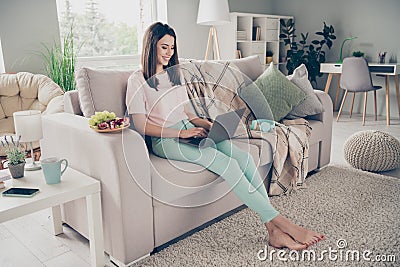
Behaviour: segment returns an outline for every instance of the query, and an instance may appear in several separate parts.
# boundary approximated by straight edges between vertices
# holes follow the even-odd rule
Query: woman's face
[[[175,38],[170,35],[164,35],[157,43],[157,61],[158,65],[166,66],[168,63],[171,57],[173,56],[175,47],[174,46],[174,39]]]

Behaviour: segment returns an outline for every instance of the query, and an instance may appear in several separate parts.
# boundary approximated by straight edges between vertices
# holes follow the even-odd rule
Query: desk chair
[[[364,103],[363,120],[362,125],[366,124],[365,123],[365,118],[367,102],[367,95],[369,91],[374,91],[374,102],[375,122],[377,118],[376,90],[377,90],[383,87],[379,86],[373,86],[370,72],[369,70],[367,61],[362,57],[348,57],[343,60],[342,67],[342,71],[340,83],[340,87],[345,91],[344,97],[342,102],[338,113],[337,120],[338,122],[342,111],[348,92],[353,92],[350,114],[351,118],[354,103],[355,93],[360,92],[364,92]]]

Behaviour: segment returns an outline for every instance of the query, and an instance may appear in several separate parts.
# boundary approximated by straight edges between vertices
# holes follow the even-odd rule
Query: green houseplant
[[[326,54],[324,50],[325,45],[330,50],[336,37],[334,34],[334,29],[332,25],[327,25],[324,21],[323,30],[314,33],[322,38],[318,39],[315,39],[308,43],[307,42],[309,35],[308,33],[301,33],[301,39],[298,43],[296,42],[295,25],[293,19],[289,19],[286,21],[282,19],[280,20],[282,31],[280,37],[284,42],[285,46],[288,46],[286,67],[289,74],[292,74],[295,69],[302,64],[306,66],[309,74],[308,79],[316,85],[316,77],[321,77],[323,73],[320,73],[320,64],[326,61]]]
[[[360,51],[355,51],[351,54],[355,57],[363,57],[364,56],[364,52]]]
[[[25,159],[26,155],[26,154],[24,150],[20,145],[20,137],[16,140],[15,141],[13,136],[4,136],[2,141],[1,139],[1,145],[5,148],[6,155],[8,163],[8,167],[13,178],[20,178],[24,176]]]
[[[67,35],[63,40],[62,45],[55,44],[51,47],[44,45],[45,51],[44,53],[40,53],[41,58],[44,60],[44,65],[47,75],[65,91],[75,90],[75,76],[74,78],[75,69],[76,55],[74,45],[74,39],[71,26],[71,29]]]

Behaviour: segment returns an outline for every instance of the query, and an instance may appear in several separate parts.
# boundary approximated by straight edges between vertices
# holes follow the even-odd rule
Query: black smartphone
[[[39,191],[39,189],[33,188],[9,188],[9,189],[3,192],[2,195],[4,196],[23,197],[31,197],[38,193]]]

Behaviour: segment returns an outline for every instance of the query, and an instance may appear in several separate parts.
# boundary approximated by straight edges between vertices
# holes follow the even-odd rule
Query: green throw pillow
[[[297,105],[306,98],[306,94],[299,88],[285,77],[286,76],[282,73],[271,63],[269,67],[258,77],[255,83],[259,88],[267,100],[272,112],[275,121],[279,121],[283,118]]]
[[[273,120],[273,115],[268,104],[268,102],[265,98],[265,97],[256,84],[253,82],[247,86],[243,88],[243,87],[238,90],[238,93],[240,97],[244,100],[253,113],[256,118],[256,119],[260,119]]]

